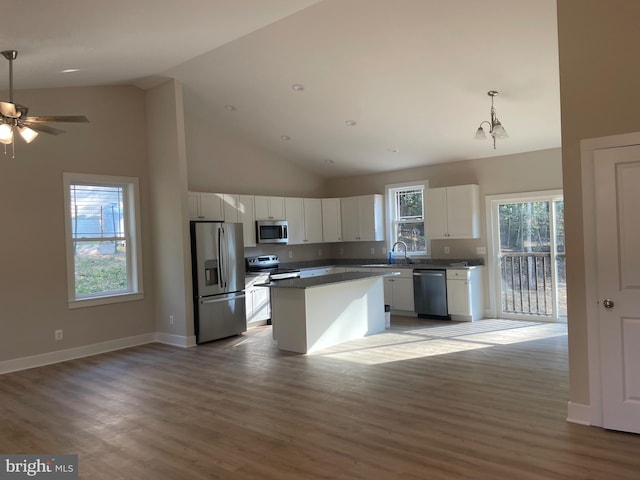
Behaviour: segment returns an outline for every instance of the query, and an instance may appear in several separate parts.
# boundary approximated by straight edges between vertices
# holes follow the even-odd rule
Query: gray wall
[[[191,281],[190,246],[187,218],[187,174],[182,97],[182,89],[176,82],[170,81],[148,91],[146,95],[148,125],[147,134],[149,149],[152,210],[152,234],[154,249],[154,262],[155,269],[154,284],[157,295],[155,315],[157,332],[165,336],[161,339],[169,342],[186,345],[194,334]],[[173,317],[173,324],[169,317]]]
[[[0,152],[0,216],[2,220],[0,284],[0,361],[40,354],[154,332],[154,316],[153,273],[151,257],[149,178],[145,135],[145,104],[143,92],[133,87],[97,87],[48,90],[27,90],[15,92],[20,103],[31,107],[30,114],[85,115],[91,120],[89,124],[58,125],[68,132],[58,136],[42,134],[29,146],[18,140],[15,159]],[[62,172],[71,172],[139,177],[141,214],[144,291],[144,300],[69,310],[67,304],[66,264]],[[54,329],[64,329],[63,341],[54,341]],[[121,112],[127,112],[126,122]],[[5,91],[0,98],[6,98]]]
[[[636,0],[614,0],[606,2],[599,0],[558,0],[558,16],[562,125],[562,147],[565,205],[570,367],[570,402],[586,405],[590,405],[586,311],[586,302],[595,300],[586,298],[583,236],[580,140],[624,133],[640,131],[640,90],[637,85],[640,74],[640,64],[633,55],[640,44],[640,3]]]
[[[562,189],[561,152],[559,148],[521,154],[502,156],[421,167],[366,176],[335,179],[327,182],[327,191],[330,196],[345,196],[372,193],[384,194],[385,185],[427,179],[430,187],[440,187],[467,184],[479,184],[481,219],[481,238],[477,240],[437,240],[432,242],[432,258],[484,258],[475,254],[476,246],[486,246],[487,242],[484,200],[487,195],[557,189]],[[360,249],[355,246],[349,249],[349,255],[365,258],[370,255],[371,246],[367,244]],[[450,254],[445,256],[444,245],[450,246]]]

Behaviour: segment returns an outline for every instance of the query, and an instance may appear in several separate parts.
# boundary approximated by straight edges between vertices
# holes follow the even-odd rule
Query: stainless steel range
[[[247,263],[247,271],[257,273],[269,273],[269,280],[280,280],[290,278],[295,278],[300,277],[300,271],[295,269],[286,269],[280,268],[279,256],[270,254],[268,255],[264,255],[252,257],[247,257],[246,261]]]

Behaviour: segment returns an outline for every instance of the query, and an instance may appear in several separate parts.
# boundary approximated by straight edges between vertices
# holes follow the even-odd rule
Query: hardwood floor
[[[0,376],[0,453],[79,454],[80,479],[320,479],[640,479],[640,436],[567,423],[567,352],[566,325],[492,320],[470,323],[442,322],[393,317],[391,330],[307,356],[280,352],[272,340],[270,327],[259,327],[242,336],[187,349],[153,344]]]

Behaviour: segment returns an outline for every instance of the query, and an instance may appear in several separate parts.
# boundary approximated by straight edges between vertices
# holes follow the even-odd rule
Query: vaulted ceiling
[[[423,165],[560,147],[560,110],[556,10],[556,0],[447,0],[184,0],[178,2],[163,0],[29,0],[5,0],[1,50],[17,49],[20,53],[14,65],[15,89],[130,84],[146,89],[169,77],[183,83],[188,113],[211,127],[234,132],[239,137],[327,177],[400,169]],[[495,151],[490,140],[473,140],[480,121],[489,120],[489,90],[498,90],[494,108],[510,138],[498,139]],[[8,88],[8,68],[0,65],[0,88]],[[32,114],[48,115],[30,104]]]

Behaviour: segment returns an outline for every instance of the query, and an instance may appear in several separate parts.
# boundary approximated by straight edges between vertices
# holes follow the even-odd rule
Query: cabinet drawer
[[[446,269],[446,278],[449,280],[469,280],[471,275],[471,271],[467,269]]]

